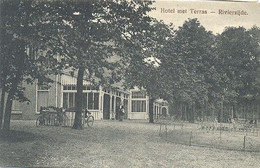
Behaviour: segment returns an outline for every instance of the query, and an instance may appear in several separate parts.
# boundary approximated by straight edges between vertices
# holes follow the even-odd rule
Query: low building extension
[[[127,119],[149,119],[149,98],[145,92],[140,90],[137,88],[126,90],[122,88],[118,87],[114,87],[106,88],[100,86],[96,86],[90,85],[90,83],[84,80],[83,85],[83,108],[88,109],[96,119],[102,120],[105,119],[119,119],[118,110],[119,112],[120,105],[123,105],[125,113],[124,118]],[[13,102],[12,115],[12,119],[35,119],[39,115],[41,107],[53,106],[58,107],[62,107],[66,109],[73,107],[75,107],[76,83],[76,78],[69,75],[64,74],[62,75],[57,75],[52,78],[54,82],[49,85],[39,85],[36,80],[33,85],[24,84],[25,90],[25,96],[31,101],[23,103],[16,101]],[[165,116],[169,115],[167,102],[162,100],[163,99],[158,99],[154,104],[154,117],[157,118],[161,115]]]

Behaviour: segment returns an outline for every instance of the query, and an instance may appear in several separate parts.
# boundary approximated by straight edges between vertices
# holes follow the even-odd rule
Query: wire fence
[[[250,129],[236,129],[227,126],[229,125],[225,123],[218,123],[213,127],[205,127],[205,123],[198,123],[176,122],[168,120],[161,120],[157,122],[159,126],[159,136],[164,139],[171,142],[184,145],[205,147],[230,150],[241,151],[256,152],[260,152],[260,145],[259,128],[255,127]]]

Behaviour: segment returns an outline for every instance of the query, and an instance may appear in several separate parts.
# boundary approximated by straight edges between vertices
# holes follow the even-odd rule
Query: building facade
[[[83,81],[83,108],[87,109],[91,112],[95,119],[101,120],[106,119],[119,119],[118,110],[119,112],[120,105],[123,105],[125,113],[124,118],[127,119],[149,119],[149,98],[144,91],[141,91],[137,88],[128,90],[124,90],[118,87],[110,88],[104,88],[100,86],[91,86],[87,81]],[[52,78],[54,82],[49,85],[39,85],[37,81],[32,85],[28,85],[24,84],[25,89],[25,96],[28,97],[31,102],[23,103],[15,101],[13,102],[12,115],[12,119],[35,119],[39,115],[41,107],[53,106],[58,107],[62,107],[66,109],[73,107],[75,107],[76,87],[76,78],[69,75],[57,75]],[[154,115],[155,119],[159,115],[168,115],[168,104],[161,100],[159,100],[154,103]]]

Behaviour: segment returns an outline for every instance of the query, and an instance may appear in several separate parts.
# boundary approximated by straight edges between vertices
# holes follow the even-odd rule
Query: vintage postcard
[[[122,0],[93,1],[73,0],[0,0],[0,25],[1,29],[0,46],[0,167],[54,167],[115,168],[127,167],[131,168],[210,167],[218,168],[229,167],[260,168],[260,58],[260,4],[256,0],[218,1],[184,1],[158,0],[154,1]]]

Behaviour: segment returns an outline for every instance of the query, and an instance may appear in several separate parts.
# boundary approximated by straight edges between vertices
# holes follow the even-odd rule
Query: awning
[[[61,84],[64,85],[76,85],[77,83],[77,78],[69,75],[63,74],[65,75],[61,75]],[[86,81],[83,81],[83,85],[89,85],[90,83]]]

